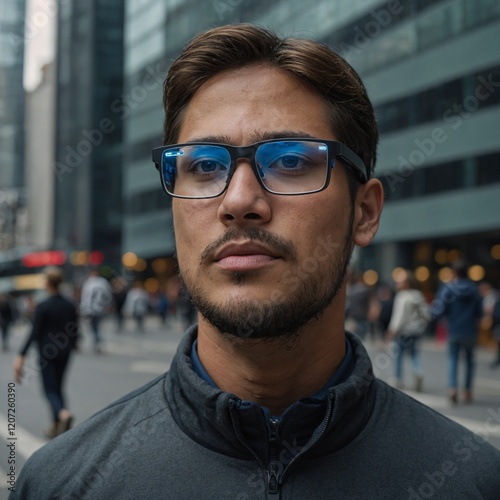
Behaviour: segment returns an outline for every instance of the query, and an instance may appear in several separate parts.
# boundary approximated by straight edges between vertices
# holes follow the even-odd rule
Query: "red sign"
[[[61,251],[44,251],[40,252],[36,252],[27,254],[22,257],[22,265],[29,268],[34,267],[41,267],[48,266],[52,265],[57,266],[63,265],[66,261],[66,256],[65,252]]]
[[[103,263],[104,259],[104,254],[100,251],[92,251],[89,256],[89,262],[93,265],[99,265]]]

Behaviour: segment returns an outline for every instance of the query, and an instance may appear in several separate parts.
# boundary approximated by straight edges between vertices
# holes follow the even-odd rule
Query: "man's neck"
[[[287,345],[280,339],[273,341],[264,341],[244,339],[233,341],[222,335],[200,317],[198,329],[198,356],[205,369],[217,386],[223,390],[235,394],[241,399],[255,402],[270,409],[272,415],[281,415],[288,406],[300,399],[311,396],[321,389],[328,381],[339,367],[345,355],[345,340],[342,315],[332,318],[332,311],[327,311],[320,321],[311,326],[305,328],[296,340]]]

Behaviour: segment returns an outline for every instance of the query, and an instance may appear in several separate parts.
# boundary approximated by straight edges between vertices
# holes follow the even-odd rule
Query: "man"
[[[62,295],[59,291],[63,276],[60,268],[49,268],[45,271],[46,277],[46,287],[49,297],[36,306],[31,333],[14,361],[13,369],[16,382],[21,384],[24,374],[24,368],[27,353],[33,341],[37,343],[39,354],[39,367],[42,377],[44,392],[52,411],[52,424],[44,433],[48,438],[52,438],[70,429],[73,417],[66,405],[62,390],[63,381],[71,354],[77,343],[78,337],[78,319],[76,305]]]
[[[18,481],[18,497],[105,498],[242,499],[287,498],[419,498],[419,487],[429,483],[426,474],[437,474],[441,498],[495,498],[499,487],[500,452],[454,423],[374,378],[368,355],[357,337],[344,333],[345,272],[353,245],[367,246],[378,228],[383,196],[380,181],[370,178],[374,165],[377,134],[373,110],[357,74],[329,48],[307,40],[280,40],[273,34],[253,25],[218,27],[194,39],[172,65],[165,83],[165,147],[153,152],[165,189],[174,196],[172,201],[178,260],[183,280],[199,312],[197,325],[188,330],[167,374],[109,407],[32,457]],[[453,475],[444,475],[444,464],[453,466]],[[59,457],[47,465],[48,454]]]
[[[463,398],[466,403],[472,402],[472,394],[474,363],[474,352],[477,340],[479,321],[483,315],[482,302],[477,286],[467,277],[467,264],[462,260],[457,260],[452,264],[453,278],[451,282],[440,287],[433,302],[431,311],[435,318],[447,317],[448,347],[448,395],[451,403],[455,405],[458,401],[458,381],[457,377],[459,356],[461,351],[465,353],[466,368]]]
[[[111,287],[106,279],[101,276],[98,268],[95,267],[90,269],[89,274],[82,287],[80,309],[81,315],[89,318],[91,328],[94,338],[94,349],[96,353],[101,353],[101,344],[100,323],[103,316],[112,303],[112,292]]]

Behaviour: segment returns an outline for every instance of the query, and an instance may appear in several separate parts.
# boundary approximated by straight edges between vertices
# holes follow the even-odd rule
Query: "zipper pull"
[[[273,499],[279,499],[280,497],[280,489],[278,480],[276,472],[272,471],[268,471],[268,498]]]
[[[276,417],[273,417],[269,418],[270,439],[270,443],[276,444],[278,441],[278,429],[279,419],[275,418]]]

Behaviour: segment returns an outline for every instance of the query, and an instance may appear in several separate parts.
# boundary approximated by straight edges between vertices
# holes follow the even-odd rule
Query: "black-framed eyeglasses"
[[[369,179],[369,172],[361,158],[342,142],[317,139],[290,139],[285,138],[262,141],[248,146],[242,147],[218,143],[196,142],[166,146],[153,149],[152,154],[153,161],[159,171],[164,190],[172,196],[180,198],[202,199],[220,196],[227,188],[235,171],[238,159],[248,159],[261,186],[269,193],[283,195],[301,195],[319,192],[325,189],[329,183],[334,162],[337,158],[352,171],[359,181],[363,183]]]

